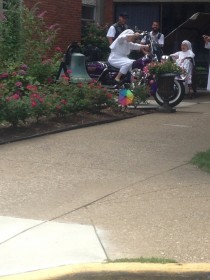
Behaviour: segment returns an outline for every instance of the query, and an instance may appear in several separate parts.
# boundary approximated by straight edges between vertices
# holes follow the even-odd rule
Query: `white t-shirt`
[[[112,26],[114,25],[110,26],[110,28],[109,28],[106,36],[109,37],[113,37],[114,39],[116,32],[116,30],[114,26]]]

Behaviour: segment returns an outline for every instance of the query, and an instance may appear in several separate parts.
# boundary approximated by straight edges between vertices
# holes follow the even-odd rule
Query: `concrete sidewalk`
[[[1,173],[0,190],[0,276],[71,264],[94,263],[103,263],[108,259],[146,257],[170,258],[180,263],[210,263],[210,202],[210,176],[188,163],[196,152],[210,149],[210,95],[202,94],[198,99],[184,100],[177,109],[176,114],[166,114],[156,113],[105,125],[86,128],[0,146],[0,169]]]

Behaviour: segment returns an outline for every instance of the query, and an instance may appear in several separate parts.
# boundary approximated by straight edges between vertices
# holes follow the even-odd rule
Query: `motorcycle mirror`
[[[140,35],[143,36],[147,35],[149,33],[146,31],[141,31]]]
[[[165,60],[163,61],[169,60],[169,56],[167,55],[163,55],[162,57],[161,55],[161,60]]]

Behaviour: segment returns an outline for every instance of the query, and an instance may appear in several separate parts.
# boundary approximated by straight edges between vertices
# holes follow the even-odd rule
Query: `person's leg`
[[[119,71],[116,77],[115,76],[115,80],[119,83],[123,75],[126,75],[128,71],[130,71],[132,67],[132,65],[134,61],[135,60],[132,60],[126,57],[122,57],[124,58],[119,58],[115,59],[117,58],[112,59],[114,58],[109,58],[108,61],[113,67],[118,68],[119,68]]]
[[[121,63],[121,65],[120,70],[117,75],[115,79],[118,83],[120,81],[122,76],[127,74],[129,70],[130,71],[132,69],[132,65],[134,61],[135,60],[127,59],[125,60]]]
[[[119,82],[120,82],[121,78],[123,74],[122,72],[121,74],[120,70],[115,78],[116,81]]]

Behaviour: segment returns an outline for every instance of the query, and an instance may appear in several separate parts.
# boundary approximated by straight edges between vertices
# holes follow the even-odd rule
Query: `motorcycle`
[[[169,57],[162,55],[161,57],[162,51],[159,46],[149,34],[148,32],[142,32],[140,36],[148,36],[150,44],[150,53],[134,61],[131,72],[126,75],[121,82],[121,88],[130,83],[130,89],[136,86],[145,84],[151,88],[150,94],[161,107],[164,102],[160,95],[158,93],[158,89],[156,83],[151,83],[152,78],[149,74],[144,72],[144,67],[153,62],[160,62],[160,60],[165,60]],[[90,77],[99,82],[110,90],[116,90],[115,82],[115,78],[119,70],[111,65],[107,62],[101,61],[91,61],[86,63],[87,71]],[[174,80],[174,88],[173,92],[169,97],[169,103],[170,107],[177,106],[183,99],[185,95],[184,79],[177,75]],[[133,82],[135,79],[135,83]]]
[[[150,37],[148,32],[142,32],[141,35],[142,36],[148,35],[150,42],[150,53],[134,61],[133,63],[131,72],[128,72],[123,79],[120,86],[121,88],[129,86],[131,90],[136,86],[143,85],[148,85],[150,88],[150,94],[161,107],[164,102],[160,95],[158,93],[158,89],[156,83],[151,83],[152,79],[150,75],[144,72],[144,67],[150,63],[160,61],[157,54],[158,46],[154,40]],[[100,55],[100,50],[95,47],[88,46],[88,52],[84,53],[89,58],[86,62],[86,69],[89,76],[111,91],[116,91],[120,89],[116,85],[115,78],[119,70],[119,69],[112,66],[107,62],[98,60],[90,61],[92,57],[96,58],[99,57],[98,52]],[[169,106],[173,107],[179,104],[183,100],[185,93],[184,80],[177,76],[174,80],[174,88],[173,92],[169,97]],[[71,60],[71,54],[75,52],[82,52],[80,46],[74,41],[68,48],[63,61],[60,67],[59,72],[60,73],[62,68],[65,73]]]

